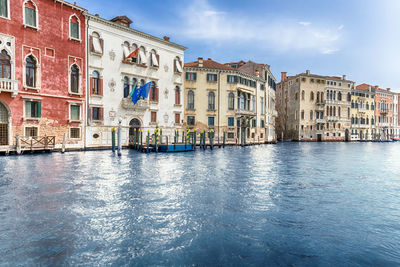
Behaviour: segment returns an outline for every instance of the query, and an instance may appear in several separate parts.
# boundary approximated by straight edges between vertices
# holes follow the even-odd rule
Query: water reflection
[[[18,157],[2,157],[0,163],[0,263],[8,265],[199,265],[327,265],[396,265],[400,263],[400,198],[400,168],[397,163],[400,152],[398,144],[287,143],[283,144],[241,148],[236,147],[179,154],[143,154],[126,150],[120,158],[107,151],[33,155]]]

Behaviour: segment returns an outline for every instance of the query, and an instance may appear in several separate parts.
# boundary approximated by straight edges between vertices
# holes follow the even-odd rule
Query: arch
[[[38,12],[38,10],[37,6],[33,0],[25,0],[22,6],[23,10],[23,23],[25,26],[32,27],[36,29],[40,28],[39,27]]]
[[[313,120],[313,110],[311,110],[310,113],[310,120]]]
[[[75,14],[72,14],[69,18],[69,33],[70,39],[81,40],[81,32],[80,27],[81,25],[79,17]]]
[[[295,95],[295,100],[298,100],[298,92],[296,92]]]
[[[9,135],[11,131],[10,130],[11,125],[10,121],[11,121],[10,111],[7,105],[5,104],[0,100],[0,146],[10,145],[9,144]]]
[[[159,95],[158,88],[155,82],[153,81],[151,82],[150,93],[150,101],[157,102],[158,102],[159,98]]]
[[[314,93],[315,92],[311,91],[310,96],[310,101],[314,101]]]
[[[0,53],[0,78],[11,79],[11,58],[7,51],[4,48]]]
[[[230,92],[228,96],[228,109],[230,110],[234,110],[234,108],[235,96],[233,92]]]
[[[193,90],[189,90],[187,94],[187,109],[192,110],[194,109],[195,99],[194,95],[194,91]]]
[[[144,86],[145,85],[145,81],[146,80],[142,79],[140,81],[140,86]]]
[[[130,90],[129,78],[126,76],[125,75],[123,82],[124,80],[123,95],[124,93],[123,97],[126,98],[129,96],[129,88]]]
[[[301,95],[301,100],[305,100],[305,92],[306,91],[302,90]]]
[[[36,86],[37,76],[36,78],[37,61],[33,55],[28,55],[25,60],[26,65],[25,66],[25,82],[27,86],[31,87],[35,87]]]
[[[133,141],[139,142],[139,135],[136,133],[138,133],[140,128],[141,128],[142,123],[139,118],[134,118],[130,120],[129,125],[129,141],[130,143],[135,142]]]
[[[338,95],[338,97],[337,97],[339,101],[342,101],[342,94],[339,90]]]
[[[100,76],[99,72],[95,70],[95,71],[92,72],[92,76],[91,91],[92,94],[97,94],[95,95],[99,94],[99,82]]]
[[[146,50],[144,46],[140,46],[139,51],[139,62],[137,63],[142,64],[146,65],[145,64],[147,63],[146,56]]]

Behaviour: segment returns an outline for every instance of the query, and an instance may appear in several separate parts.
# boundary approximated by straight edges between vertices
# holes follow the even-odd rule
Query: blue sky
[[[172,41],[188,47],[185,53],[185,62],[194,61],[197,57],[210,58],[220,62],[250,60],[271,65],[271,69],[279,82],[281,70],[291,75],[310,69],[312,73],[327,75],[339,75],[346,74],[348,78],[359,83],[365,82],[400,92],[400,0],[338,0],[334,1],[302,0],[285,1],[281,0],[254,0],[250,1],[226,0],[166,0],[162,1],[92,0],[77,0],[77,4],[88,9],[91,14],[98,13],[102,18],[110,19],[118,15],[126,15],[133,20],[133,28],[161,37],[165,35],[170,36]]]

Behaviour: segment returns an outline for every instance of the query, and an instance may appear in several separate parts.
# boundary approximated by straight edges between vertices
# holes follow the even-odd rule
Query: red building
[[[65,134],[68,147],[83,147],[86,76],[86,30],[84,14],[86,10],[75,5],[61,0],[0,0],[0,146],[0,150],[12,149],[16,143],[16,134],[23,138],[49,136],[55,136],[55,142],[58,147],[61,143]]]

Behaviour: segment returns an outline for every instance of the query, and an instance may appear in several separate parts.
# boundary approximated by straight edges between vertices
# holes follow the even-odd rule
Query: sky
[[[358,84],[367,83],[400,92],[400,0],[332,0],[328,1],[314,0],[255,0],[249,1],[239,0],[81,0],[76,0],[78,5],[87,9],[92,14],[98,14],[107,20],[119,15],[126,15],[133,21],[132,28],[160,37],[169,36],[172,41],[188,48],[185,52],[185,62],[195,61],[198,57],[209,58],[222,63],[244,60],[248,60],[271,65],[271,71],[279,82],[281,71],[293,75],[309,70],[314,74],[338,76],[346,74],[348,79],[353,80]]]

